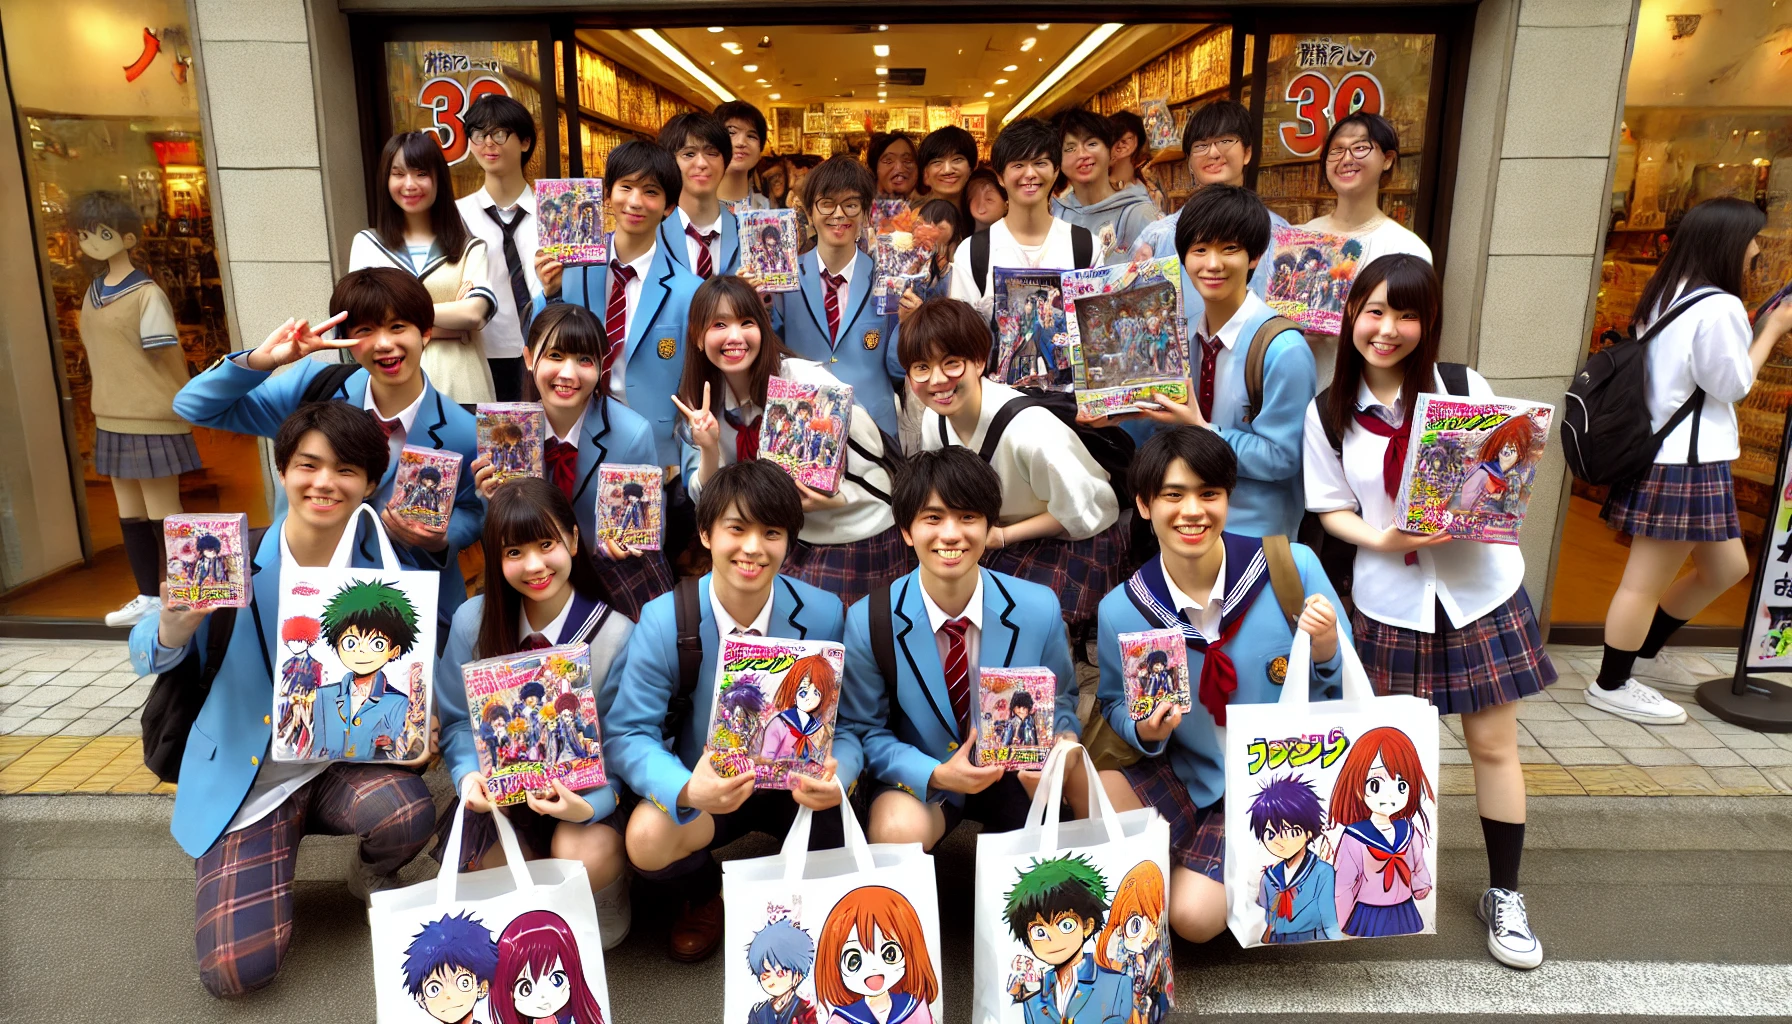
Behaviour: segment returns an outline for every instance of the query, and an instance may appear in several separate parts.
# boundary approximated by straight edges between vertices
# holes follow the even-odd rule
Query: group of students
[[[1174,219],[1152,221],[1110,184],[1125,125],[1087,115],[1016,120],[993,141],[992,168],[1006,211],[985,229],[990,266],[1070,267],[1089,217],[1113,215],[1116,259],[1145,247],[1181,259],[1195,388],[1186,405],[1166,395],[1123,425],[1141,443],[1122,483],[1094,458],[1076,426],[1018,390],[989,379],[988,276],[952,273],[944,295],[906,294],[896,315],[869,303],[874,266],[859,246],[872,200],[914,177],[846,156],[821,161],[801,183],[816,239],[801,261],[799,291],[764,296],[741,274],[733,212],[743,137],[756,160],[765,120],[745,103],[672,118],[657,143],[627,142],[610,152],[603,180],[615,224],[606,265],[567,267],[534,252],[532,191],[521,175],[536,133],[520,103],[487,95],[465,117],[486,186],[446,216],[439,151],[401,136],[385,149],[392,218],[356,243],[371,261],[337,282],[324,323],[294,319],[190,381],[175,402],[187,422],[272,437],[281,486],[273,524],[252,554],[254,614],[239,615],[182,761],[172,832],[197,863],[197,946],[203,983],[217,995],[239,994],[273,980],[291,940],[293,865],[305,833],[359,835],[348,882],[360,894],[384,887],[461,809],[438,812],[419,773],[438,751],[473,818],[459,868],[500,863],[460,666],[546,644],[588,643],[609,785],[580,793],[560,783],[509,810],[529,854],[584,862],[607,946],[628,932],[631,873],[678,894],[671,955],[692,962],[712,954],[723,930],[715,849],[749,832],[784,833],[799,807],[835,807],[845,786],[873,841],[935,843],[968,818],[991,832],[1021,827],[1038,775],[975,765],[977,666],[1045,666],[1057,674],[1056,737],[1082,736],[1070,630],[1095,630],[1099,715],[1135,754],[1099,779],[1117,808],[1156,807],[1172,825],[1169,926],[1197,943],[1224,930],[1221,731],[1227,703],[1275,701],[1294,628],[1312,635],[1316,694],[1336,694],[1342,644],[1356,644],[1377,692],[1415,694],[1462,718],[1487,848],[1490,883],[1478,903],[1492,956],[1517,968],[1542,962],[1518,884],[1526,801],[1516,742],[1517,701],[1554,682],[1514,547],[1404,534],[1392,520],[1399,459],[1415,395],[1444,389],[1439,281],[1423,244],[1375,209],[1375,190],[1399,157],[1392,130],[1375,114],[1352,114],[1333,127],[1324,166],[1340,200],[1328,228],[1363,235],[1368,253],[1348,295],[1329,388],[1320,391],[1313,344],[1296,329],[1272,339],[1260,401],[1248,396],[1242,347],[1273,314],[1261,296],[1274,216],[1241,182],[1255,132],[1242,107],[1220,101],[1193,114],[1183,144],[1200,187]],[[382,527],[406,567],[441,572],[441,625],[431,749],[410,763],[266,764],[278,580],[295,566],[377,566]],[[667,466],[667,520],[683,514],[713,569],[694,582],[702,662],[688,706],[710,706],[723,638],[738,634],[844,642],[847,658],[827,778],[759,792],[750,773],[723,778],[705,755],[705,715],[681,714],[680,593],[670,560],[596,536],[594,471],[603,462]],[[1761,226],[1727,208],[1714,255],[1670,257],[1638,312],[1647,321],[1684,288],[1709,292],[1653,375],[1650,407],[1671,410],[1703,388],[1704,457],[1735,457],[1734,402],[1767,352],[1737,320],[1743,250]],[[1610,510],[1650,559],[1648,654],[1725,578],[1734,539],[1669,535],[1670,528],[1705,530],[1721,462],[1689,467],[1670,437],[1661,466]],[[770,376],[854,386],[844,486],[825,496],[755,455]],[[518,396],[543,403],[550,435],[547,476],[499,483],[474,446],[474,418],[440,379],[505,388],[514,357]],[[1124,697],[1117,634],[1150,627],[1182,631],[1201,701],[1133,722]],[[446,528],[357,514],[385,506],[404,444],[459,452],[467,466]],[[1291,547],[1307,602],[1293,626],[1265,591],[1265,535],[1295,536],[1310,511],[1332,539],[1356,545],[1351,615],[1310,547]],[[136,626],[130,652],[139,673],[167,671],[206,645],[207,615],[168,606]],[[974,208],[975,152],[947,146],[947,174],[923,158],[925,181]],[[484,593],[467,597],[457,556],[477,541],[484,548]],[[1700,572],[1660,598],[1664,564],[1692,550]],[[1620,693],[1645,687],[1628,676],[1635,646],[1607,650]],[[839,818],[817,817],[813,845],[841,843]],[[456,349],[480,321],[487,339],[479,364]],[[467,262],[486,240],[497,268],[484,278]],[[950,262],[962,270],[980,244],[964,238]],[[357,680],[340,714],[351,718],[369,681]],[[1468,394],[1490,398],[1488,382],[1465,369]],[[908,446],[896,441],[905,406],[916,428]],[[515,317],[514,350],[489,341]],[[308,356],[348,353],[353,373]],[[1776,310],[1766,333],[1783,336],[1792,316]],[[877,635],[893,635],[898,657],[879,658]],[[435,281],[455,250],[464,266]]]

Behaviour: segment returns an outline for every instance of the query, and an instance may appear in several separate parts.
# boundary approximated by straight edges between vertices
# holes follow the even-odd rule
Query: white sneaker
[[[1626,720],[1649,725],[1666,725],[1681,724],[1687,720],[1687,714],[1682,708],[1651,687],[1631,678],[1615,690],[1604,689],[1595,682],[1586,687],[1586,702],[1591,706]]]
[[[1633,665],[1631,676],[1640,681],[1645,681],[1659,692],[1668,692],[1691,697],[1703,680],[1695,676],[1682,662],[1664,652],[1651,659],[1636,658]]]
[[[594,896],[602,948],[606,951],[611,950],[623,941],[630,930],[632,918],[630,879],[626,873]]]
[[[1477,905],[1477,916],[1487,924],[1487,946],[1493,957],[1505,965],[1520,969],[1532,969],[1542,964],[1543,954],[1541,943],[1531,931],[1523,896],[1519,893],[1499,888],[1488,888]]]
[[[103,620],[108,627],[130,627],[150,615],[159,611],[160,607],[159,597],[150,595],[138,595],[119,609],[106,615]]]
[[[403,887],[403,883],[399,881],[396,874],[380,875],[373,873],[356,850],[351,857],[345,881],[350,893],[367,905],[371,906],[371,895],[376,892]]]

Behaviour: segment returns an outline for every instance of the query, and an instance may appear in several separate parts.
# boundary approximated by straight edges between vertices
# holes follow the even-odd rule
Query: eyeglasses
[[[969,364],[961,357],[950,357],[937,364],[919,362],[911,364],[908,369],[909,378],[917,383],[924,383],[931,378],[936,367],[948,378],[955,379],[963,376]]]
[[[1367,157],[1379,147],[1373,141],[1363,141],[1345,147],[1341,146],[1330,148],[1327,152],[1326,157],[1328,162],[1336,162],[1342,159],[1347,152],[1352,157],[1359,160]]]
[[[849,200],[841,202],[825,198],[819,198],[813,201],[814,210],[822,217],[827,217],[839,213],[847,217],[855,217],[862,213],[865,205],[859,200]]]
[[[469,142],[474,145],[483,145],[488,143],[501,146],[507,143],[512,136],[511,132],[504,128],[494,128],[489,130],[473,130],[469,132],[468,137]]]
[[[1189,152],[1189,156],[1204,156],[1210,153],[1220,153],[1242,144],[1242,140],[1235,136],[1225,136],[1215,139],[1196,142],[1191,146]]]

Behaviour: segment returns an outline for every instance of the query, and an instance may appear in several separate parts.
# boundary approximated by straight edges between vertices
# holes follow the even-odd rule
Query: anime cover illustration
[[[1782,483],[1770,516],[1763,528],[1760,564],[1750,596],[1750,611],[1745,623],[1739,658],[1743,670],[1792,666],[1792,606],[1785,602],[1792,593],[1792,477]]]
[[[712,704],[708,748],[718,775],[729,777],[751,770],[758,788],[793,789],[792,772],[821,777],[832,747],[844,659],[844,646],[838,642],[732,637],[723,639],[721,680]]]
[[[994,364],[999,381],[1015,386],[1035,386],[1056,390],[1070,390],[1074,385],[1074,362],[1070,332],[1066,322],[1060,271],[1005,268],[993,268],[993,299],[999,349]]]
[[[814,981],[816,946],[814,936],[801,925],[803,897],[793,892],[786,900],[767,903],[764,924],[755,931],[745,952],[748,969],[765,999],[754,1002],[744,1024],[818,1024]]]
[[[224,607],[243,608],[249,604],[248,526],[246,514],[182,513],[167,516],[163,521],[165,549],[167,553],[166,577],[169,606],[198,610]]]
[[[872,254],[875,262],[876,272],[874,295],[877,313],[886,315],[899,312],[901,295],[910,287],[924,283],[930,275],[931,262],[940,234],[938,225],[916,219],[909,228],[876,235]]]
[[[1146,129],[1148,148],[1153,151],[1181,148],[1180,135],[1172,112],[1166,99],[1141,99],[1139,112]]]
[[[1290,227],[1276,227],[1274,231],[1272,276],[1267,291],[1267,302],[1274,310],[1312,332],[1335,335],[1339,332],[1344,304],[1355,276],[1362,249],[1360,240]]]
[[[760,437],[759,456],[784,468],[797,482],[828,496],[837,492],[846,467],[849,420],[852,408],[852,388],[848,385],[806,384],[774,376],[768,380],[767,400]]]
[[[1057,678],[1051,670],[1044,668],[1009,668],[985,667],[979,673],[979,711],[977,745],[977,764],[981,767],[999,766],[1007,770],[1029,769],[1044,764],[1053,742],[1053,724],[1056,707]]]
[[[495,480],[499,483],[522,476],[542,477],[544,473],[545,416],[539,403],[516,402],[512,403],[478,403],[477,408],[477,452],[490,460],[495,472]]]
[[[1004,914],[1010,933],[1026,952],[1013,957],[1006,989],[1014,1004],[1021,1006],[1026,1024],[1053,1024],[1068,1020],[1125,1021],[1129,1024],[1151,1024],[1164,1018],[1172,1001],[1164,880],[1155,863],[1142,862],[1126,873],[1121,890],[1111,890],[1101,868],[1084,854],[1034,860],[1017,874],[1006,896]]]
[[[528,794],[550,795],[556,778],[577,792],[605,785],[595,696],[591,688],[589,648],[583,643],[544,648],[510,656],[480,660],[463,666],[466,695],[482,772],[494,803],[501,805],[524,803]]]
[[[280,645],[272,705],[274,740],[271,755],[275,761],[403,761],[420,757],[426,749],[435,651],[437,589],[433,574],[360,569],[304,568],[284,572],[278,609]]]
[[[452,515],[461,460],[459,453],[406,445],[402,450],[394,481],[393,494],[386,508],[400,518],[432,527],[446,527]]]
[[[604,1004],[608,993],[602,985],[594,990],[587,979],[577,937],[565,919],[550,910],[531,910],[512,919],[497,939],[497,959],[489,999],[492,1024],[535,1024],[544,1020],[562,1024],[605,1024]]]
[[[1331,790],[1329,822],[1337,837],[1328,836],[1335,873],[1335,915],[1345,936],[1372,937],[1419,933],[1426,927],[1416,903],[1432,895],[1433,885],[1425,851],[1432,841],[1425,802],[1436,808],[1436,794],[1412,741],[1398,729],[1382,727],[1368,730],[1352,744]]]
[[[430,1020],[444,1024],[473,1024],[477,1020],[490,1020],[489,998],[498,960],[498,943],[486,926],[469,911],[422,924],[405,949],[402,964],[404,990]]]
[[[1262,870],[1255,903],[1265,914],[1265,928],[1261,941],[1269,945],[1340,939],[1335,898],[1335,869],[1317,850],[1324,845],[1328,854],[1322,803],[1312,783],[1297,774],[1269,780],[1254,796],[1249,807],[1251,834],[1272,859]]]
[[[600,464],[599,471],[596,529],[598,537],[640,550],[660,550],[662,542],[663,470],[658,465]]]
[[[1079,409],[1094,417],[1136,411],[1138,402],[1156,390],[1186,403],[1189,395],[1188,347],[1180,286],[1182,271],[1176,257],[1138,257],[1126,263],[1065,272],[1062,279],[1075,371],[1075,392]]]
[[[1396,508],[1396,524],[1404,531],[1425,534],[1444,532],[1463,539],[1516,545],[1539,461],[1543,455],[1554,410],[1550,405],[1504,399],[1476,400],[1421,394],[1413,412],[1414,428]]]
[[[912,905],[900,892],[885,886],[863,886],[847,892],[830,910],[820,930],[815,957],[815,992],[821,1004],[830,1011],[824,1024],[935,1024],[934,1005],[941,992],[933,954],[928,947],[924,926]]]
[[[1186,714],[1193,709],[1187,662],[1187,644],[1180,631],[1167,629],[1122,633],[1118,636],[1126,699],[1132,720],[1139,721],[1150,717],[1161,703],[1172,703]]]
[[[903,199],[874,199],[870,212],[869,232],[872,236],[912,231],[919,222],[917,209]]]
[[[758,290],[765,292],[788,292],[798,290],[798,231],[796,210],[787,209],[747,210],[738,217],[743,269],[759,277]]]
[[[604,209],[603,180],[596,178],[537,179],[535,183],[540,250],[566,265],[588,265],[604,263],[607,258]]]

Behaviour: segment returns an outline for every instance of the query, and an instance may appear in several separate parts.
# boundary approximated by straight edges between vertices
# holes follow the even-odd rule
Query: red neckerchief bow
[[[1396,876],[1409,890],[1412,885],[1412,873],[1403,851],[1398,853],[1388,853],[1371,846],[1364,847],[1380,864],[1385,893],[1391,891]]]
[[[756,459],[760,445],[760,431],[763,416],[756,416],[748,423],[737,410],[724,410],[724,417],[735,430],[735,441],[737,461],[744,462]]]
[[[1234,663],[1221,647],[1235,635],[1244,618],[1241,613],[1229,627],[1223,627],[1220,638],[1205,645],[1202,651],[1204,657],[1198,688],[1198,698],[1201,705],[1209,711],[1217,725],[1225,727],[1227,708],[1230,697],[1237,689],[1238,682]]]
[[[1383,456],[1383,481],[1385,492],[1390,499],[1396,499],[1402,477],[1409,447],[1412,426],[1409,414],[1397,428],[1372,412],[1357,410],[1353,414],[1356,423],[1373,434],[1389,439]],[[1417,564],[1417,551],[1408,551],[1403,562],[1408,565]]]
[[[1278,893],[1275,910],[1275,916],[1291,921],[1293,916],[1293,906],[1294,890],[1292,885]]]
[[[557,487],[568,499],[572,499],[576,479],[577,445],[550,438],[545,443],[544,459],[547,479]]]

